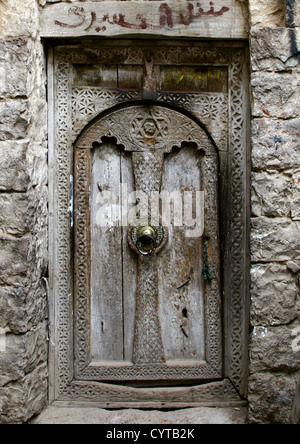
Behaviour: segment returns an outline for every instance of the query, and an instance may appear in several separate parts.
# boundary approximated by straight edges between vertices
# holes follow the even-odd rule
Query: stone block
[[[299,424],[300,422],[300,375],[297,384],[295,398],[293,404],[291,416],[291,424]]]
[[[36,36],[38,28],[38,8],[35,0],[9,0],[0,4],[0,37],[3,38],[23,36]]]
[[[28,147],[27,156],[27,162],[31,169],[31,186],[41,188],[48,183],[48,157],[47,144],[46,140],[40,140],[42,141],[30,143]],[[42,134],[44,127],[39,127]]]
[[[253,216],[266,216],[275,217],[290,216],[292,201],[292,184],[291,177],[277,172],[264,172],[252,172],[251,181],[252,190],[251,194],[252,212]]]
[[[47,358],[47,354],[43,354],[41,357],[42,359],[38,362],[36,366],[24,379],[25,390],[26,396],[26,409],[24,413],[24,417],[23,422],[27,422],[31,418],[39,413],[47,406],[48,402],[47,396],[48,392],[48,375]],[[46,337],[44,337],[44,344],[46,341]]]
[[[30,39],[23,38],[0,40],[0,98],[12,98],[20,96],[28,96],[32,90],[34,78],[33,73],[34,66],[33,62],[34,50],[33,43]]]
[[[291,211],[292,219],[296,220],[300,220],[300,169],[293,172],[293,176],[292,195],[292,202]]]
[[[25,423],[33,416],[41,412],[41,410],[47,405],[47,368],[46,363],[39,363],[35,370],[21,379],[13,382],[4,387],[0,388],[0,423]]]
[[[29,164],[27,159],[28,143],[26,142],[4,141],[6,142],[0,142],[0,168],[1,172],[0,179],[0,190],[5,191],[20,191],[26,192],[31,184],[30,178],[32,174],[32,166]]]
[[[252,90],[252,113],[253,117],[265,117],[285,119],[295,118],[299,117],[300,87],[300,81],[299,77],[290,73],[280,73],[256,72],[252,74],[251,82]]]
[[[28,258],[28,254],[30,243],[30,237],[24,237],[17,239],[2,235],[0,238],[0,285],[19,286],[24,284],[24,278],[26,278],[29,266]]]
[[[265,327],[283,324],[287,324],[294,320],[296,316],[300,316],[300,301],[298,281],[297,277],[284,265],[276,263],[270,263],[266,264],[261,264],[253,265],[251,272],[251,324],[254,326],[261,326]]]
[[[287,27],[291,28],[298,27],[300,26],[300,5],[298,0],[286,0],[286,19]]]
[[[41,322],[47,318],[47,299],[46,282],[40,278],[38,282],[29,285],[27,280],[24,280],[22,284],[11,286],[0,286],[0,328],[1,328],[15,334],[25,334],[28,330],[33,329]]]
[[[25,333],[28,329],[28,319],[26,307],[27,303],[27,294],[28,292],[25,285],[23,286],[17,286],[12,287],[2,286],[0,288],[0,328],[4,329],[17,334],[21,333]]]
[[[291,374],[279,372],[275,373],[262,372],[250,376],[249,381],[249,395],[248,393],[249,404],[248,419],[250,423],[267,424],[290,424],[291,420],[292,408],[295,397],[295,389],[297,382],[297,374]]]
[[[42,362],[47,362],[47,339],[46,324],[44,321],[34,329],[24,334],[20,334],[16,335],[11,333],[6,334],[6,351],[0,354],[0,388],[6,385],[10,382],[20,380],[30,373]]]
[[[47,297],[45,283],[42,278],[47,268],[47,109],[45,89],[45,63],[42,45],[38,37],[39,27],[39,9],[37,0],[6,0],[0,2],[0,175],[0,422],[25,422],[45,406],[47,397],[47,330],[45,320],[47,316]]]
[[[252,122],[252,129],[251,133],[252,141],[252,165],[255,170],[274,169],[284,170],[290,168],[300,167],[300,119],[283,120],[265,119],[254,119]]]
[[[300,62],[298,53],[295,53],[295,46],[300,47],[300,30],[294,30],[291,34],[291,30],[286,28],[259,28],[251,31],[251,67],[253,71],[268,71],[272,72],[288,70],[299,66]]]
[[[262,262],[286,262],[291,260],[296,262],[300,260],[300,222],[289,220],[291,219],[279,218],[273,218],[259,217],[251,219],[251,239],[250,244],[252,259],[253,263]]]
[[[296,27],[300,27],[300,5],[299,1],[294,1],[294,23]]]
[[[84,409],[79,407],[60,407],[52,404],[45,409],[42,413],[30,421],[29,425],[71,425],[78,424],[82,425],[127,424],[159,424],[174,425],[183,424],[220,425],[247,424],[247,407],[194,407],[182,409],[166,410],[148,410],[132,409],[108,410],[101,408],[94,408],[86,406]],[[174,432],[174,439],[176,439],[176,432]]]
[[[269,27],[280,27],[285,26],[285,4],[280,0],[267,0],[262,2],[261,0],[249,0],[250,22],[251,28],[258,27],[262,28]]]
[[[29,218],[28,210],[29,202],[29,197],[27,194],[19,193],[0,193],[0,234],[6,234],[20,237],[21,236],[28,232]]]
[[[251,335],[250,354],[250,374],[258,373],[264,371],[275,371],[290,372],[298,370],[300,367],[300,349],[294,346],[295,333],[296,329],[296,324],[288,324],[290,325],[285,325],[269,327],[255,326]]]
[[[299,273],[300,269],[300,265],[299,265],[296,263],[292,261],[288,261],[286,265],[289,270],[293,272],[292,273],[296,274]]]
[[[12,287],[5,286],[0,288],[0,328],[6,332],[12,333],[18,335],[26,333],[28,330],[36,328],[39,323],[44,321],[47,317],[47,296],[45,283],[38,285],[33,285],[29,288],[24,284],[22,287],[21,285]]]
[[[41,286],[42,282],[41,279],[47,273],[48,261],[48,210],[47,206],[48,202],[48,191],[47,187],[38,187],[30,193],[29,203],[28,207],[29,225],[31,233],[31,236],[28,254],[28,258],[30,265],[30,279],[32,284]]]
[[[28,136],[27,132],[31,119],[30,104],[28,100],[19,100],[7,100],[3,102],[0,102],[0,141],[9,140],[17,140],[24,139]]]
[[[24,384],[20,381],[15,381],[14,385],[9,383],[7,387],[0,387],[0,424],[13,423],[18,424],[23,422],[25,403]]]

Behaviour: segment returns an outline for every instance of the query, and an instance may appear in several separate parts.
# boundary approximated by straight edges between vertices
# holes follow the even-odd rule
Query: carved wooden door
[[[90,403],[102,407],[167,408],[210,405],[242,405],[247,396],[249,309],[248,237],[249,187],[248,103],[247,50],[245,43],[219,42],[131,41],[115,39],[50,47],[48,56],[49,114],[49,335],[49,397],[51,402]]]
[[[75,228],[74,268],[75,272],[75,378],[94,381],[128,381],[147,384],[151,381],[166,382],[216,379],[222,377],[222,365],[218,199],[218,156],[209,136],[195,121],[178,111],[162,105],[133,104],[119,108],[99,117],[85,130],[75,146],[74,218]]]

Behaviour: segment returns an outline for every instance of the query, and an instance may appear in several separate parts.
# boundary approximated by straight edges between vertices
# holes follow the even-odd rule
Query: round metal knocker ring
[[[132,250],[139,254],[144,256],[149,255],[155,252],[159,252],[165,245],[168,239],[168,234],[167,230],[161,224],[152,222],[146,221],[137,221],[137,223],[130,227],[128,233],[128,238],[129,244]]]
[[[156,248],[156,240],[151,235],[147,234],[142,234],[144,235],[140,236],[136,243],[136,247],[140,254],[144,255],[148,255],[154,252]]]

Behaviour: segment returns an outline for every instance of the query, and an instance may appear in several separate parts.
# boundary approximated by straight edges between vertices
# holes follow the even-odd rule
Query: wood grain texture
[[[114,217],[119,216],[112,211],[119,208],[109,202],[109,196],[118,196],[120,179],[121,155],[114,145],[104,144],[100,148],[93,150],[92,156],[91,193],[90,205],[91,211],[91,327],[91,355],[94,360],[123,361],[123,313],[122,306],[123,302],[122,273],[122,241],[121,232],[122,228],[114,224]]]
[[[169,204],[171,211],[169,230],[169,242],[158,256],[158,270],[160,294],[160,315],[163,322],[161,322],[167,360],[205,360],[205,354],[204,293],[202,274],[203,265],[202,256],[202,237],[188,238],[185,233],[190,229],[185,226],[178,226],[179,216],[176,221],[176,210],[182,216],[184,212],[184,206],[182,201],[182,208],[176,208],[172,199],[164,204]],[[162,187],[163,192],[176,198],[175,189],[183,202],[184,192],[193,192],[195,209],[195,193],[201,189],[201,173],[200,168],[201,156],[193,147],[186,147],[165,156]]]
[[[64,3],[49,5],[43,9],[41,20],[41,33],[43,37],[72,37],[95,36],[138,35],[150,35],[178,37],[239,38],[248,38],[247,4],[237,0],[216,0],[212,3],[208,0],[184,2],[177,0],[163,2],[150,0],[146,2],[131,1],[91,2],[75,2],[71,5]]]

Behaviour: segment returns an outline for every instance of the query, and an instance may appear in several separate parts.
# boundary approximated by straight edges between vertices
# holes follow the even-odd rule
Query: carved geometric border
[[[246,140],[247,128],[245,92],[243,87],[245,54],[245,49],[231,49],[227,48],[205,49],[195,46],[189,47],[159,48],[159,58],[167,64],[214,64],[228,66],[229,74],[229,146],[230,166],[227,176],[229,183],[228,192],[231,196],[231,212],[228,216],[228,225],[231,235],[223,252],[223,259],[228,260],[227,269],[225,264],[225,271],[229,272],[224,288],[226,302],[224,311],[226,335],[230,340],[225,344],[226,362],[226,375],[232,382],[242,397],[246,396],[245,384],[247,352],[247,312],[248,300],[245,282],[248,273],[245,246],[247,242],[247,179],[247,144]],[[72,109],[71,105],[72,87],[72,62],[85,63],[79,50],[71,48],[57,48],[54,65],[55,80],[54,85],[55,126],[54,131],[54,153],[55,163],[51,166],[54,170],[52,187],[55,191],[52,209],[53,256],[50,260],[50,269],[52,278],[50,282],[53,317],[53,327],[50,341],[54,343],[53,366],[54,370],[50,384],[55,385],[54,399],[64,398],[76,400],[82,397],[87,401],[99,389],[104,397],[109,393],[113,394],[116,389],[100,384],[91,384],[72,382],[74,377],[73,362],[73,334],[71,322],[71,316],[73,304],[73,284],[71,279],[72,261],[71,237],[72,225],[72,215],[70,211],[72,200],[72,177],[73,166],[72,143]],[[138,51],[124,48],[119,51],[123,60],[129,60],[132,64],[141,62],[142,50]],[[100,60],[109,60],[116,55],[112,50],[94,50],[93,57],[97,55]],[[115,97],[116,103],[123,102],[123,98]],[[198,394],[202,391],[203,386],[199,386]],[[131,391],[124,388],[128,396]],[[236,395],[235,400],[241,399]]]
[[[228,131],[228,127],[223,123],[228,121],[228,93],[211,93],[205,92],[186,94],[159,92],[158,97],[158,102],[171,104],[179,108],[185,109],[194,114],[205,126],[212,136],[218,147],[225,143],[227,149]],[[104,90],[99,88],[76,87],[72,89],[72,117],[73,141],[75,141],[79,134],[93,118],[97,117],[100,112],[118,103],[123,103],[130,101],[142,100],[142,96],[140,92],[136,91]]]
[[[84,381],[72,381],[65,390],[62,401],[69,402],[73,402],[86,405],[87,400],[89,404],[99,405],[108,408],[125,408],[123,406],[139,408],[176,408],[201,405],[213,406],[224,405],[241,405],[241,401],[235,389],[228,379],[191,387],[161,388],[145,388],[141,391],[140,389],[132,387],[125,387],[102,383],[95,383]]]
[[[230,357],[228,368],[228,375],[241,395],[246,399],[247,393],[248,359],[249,305],[249,248],[248,244],[249,228],[249,221],[248,212],[250,207],[249,196],[249,149],[247,140],[248,132],[248,105],[245,87],[247,80],[245,69],[245,51],[237,51],[232,56],[232,60],[229,69],[230,89],[229,112],[229,119],[231,123],[229,127],[230,155],[229,169],[231,201],[231,213],[229,229],[231,234],[227,253],[230,257],[230,287],[227,307],[227,329],[230,334],[227,353]]]

